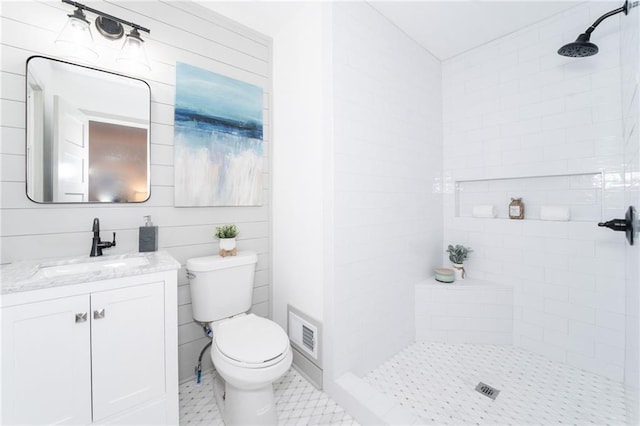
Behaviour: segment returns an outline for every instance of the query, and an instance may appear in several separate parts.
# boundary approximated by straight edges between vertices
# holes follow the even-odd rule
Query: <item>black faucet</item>
[[[100,238],[100,227],[98,218],[94,218],[93,223],[93,237],[91,250],[90,257],[103,256],[102,249],[116,246],[115,232],[113,232],[113,242],[102,242]]]

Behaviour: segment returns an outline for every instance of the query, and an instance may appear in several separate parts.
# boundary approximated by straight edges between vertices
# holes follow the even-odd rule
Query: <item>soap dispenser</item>
[[[157,251],[158,247],[158,227],[153,225],[151,221],[151,216],[148,215],[144,217],[145,222],[144,226],[139,227],[139,252],[148,252]]]

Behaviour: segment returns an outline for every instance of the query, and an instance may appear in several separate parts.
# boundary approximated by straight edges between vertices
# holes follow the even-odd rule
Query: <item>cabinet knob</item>
[[[93,318],[96,319],[101,319],[105,317],[105,310],[104,308],[99,310],[94,310],[93,314]]]
[[[75,322],[78,323],[85,322],[87,319],[87,312],[83,312],[85,313],[76,313],[75,316]]]

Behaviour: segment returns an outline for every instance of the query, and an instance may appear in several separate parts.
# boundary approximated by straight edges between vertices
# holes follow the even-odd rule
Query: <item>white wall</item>
[[[273,165],[273,317],[283,328],[287,326],[286,311],[288,303],[319,320],[323,320],[323,249],[324,239],[323,212],[324,172],[323,149],[327,137],[323,123],[324,112],[323,73],[323,5],[319,3],[308,3],[298,10],[276,34],[273,41],[274,86],[273,109],[274,134]]]
[[[623,138],[625,169],[625,206],[633,205],[640,210],[640,68],[640,8],[634,8],[621,22],[621,61]],[[625,381],[629,386],[627,394],[628,400],[628,418],[630,424],[638,424],[639,420],[638,391],[640,384],[640,241],[636,241],[633,246],[625,246],[626,263],[626,336],[625,371]]]
[[[620,69],[620,16],[605,20],[591,36],[601,52],[590,58],[563,58],[556,53],[559,47],[571,41],[599,16],[611,9],[611,3],[590,2],[468,52],[443,63],[444,131],[444,175],[448,192],[444,201],[445,244],[464,244],[474,249],[466,268],[471,277],[514,285],[514,344],[563,362],[619,380],[624,377],[625,335],[625,280],[624,239],[621,234],[596,227],[597,221],[622,216],[624,212]],[[464,198],[478,204],[497,204],[504,213],[511,197],[520,197],[533,208],[527,221],[471,218],[455,205]],[[545,205],[572,205],[576,220],[569,222],[547,222],[534,219],[536,208]],[[455,188],[455,181],[473,181],[464,183]],[[474,195],[464,190],[474,186]]]
[[[1,83],[0,106],[2,110],[0,156],[1,222],[0,227],[1,263],[30,258],[89,255],[92,219],[99,216],[105,238],[114,230],[118,235],[118,246],[107,252],[114,254],[138,250],[138,228],[143,222],[142,216],[150,214],[159,228],[159,248],[166,250],[184,265],[188,258],[217,253],[217,242],[212,235],[217,224],[237,223],[240,229],[239,248],[258,251],[259,257],[255,282],[253,311],[262,316],[270,316],[271,251],[270,224],[271,119],[270,115],[271,77],[271,39],[239,25],[191,2],[96,2],[92,7],[150,28],[151,35],[143,34],[152,69],[149,74],[142,76],[151,86],[152,107],[151,142],[151,198],[147,203],[132,205],[41,205],[29,201],[25,194],[25,117],[25,61],[31,55],[58,56],[54,41],[73,8],[60,2],[2,1]],[[175,61],[194,65],[263,87],[265,91],[264,126],[265,144],[264,205],[259,207],[221,208],[174,208],[173,131],[173,112],[175,93]],[[192,322],[189,286],[183,267],[179,274],[179,347],[181,379],[191,376],[199,353],[206,341],[199,327]],[[101,57],[92,66],[121,73],[114,60],[123,41],[110,42],[93,32]]]
[[[327,231],[333,239],[331,258],[333,278],[327,280],[333,304],[327,311],[331,313],[334,378],[349,370],[360,376],[397,352],[414,339],[413,298],[414,284],[428,276],[439,262],[442,234],[441,194],[434,190],[434,182],[440,177],[442,160],[441,114],[442,108],[440,62],[400,31],[367,3],[333,3],[331,19],[333,97],[333,228]]]

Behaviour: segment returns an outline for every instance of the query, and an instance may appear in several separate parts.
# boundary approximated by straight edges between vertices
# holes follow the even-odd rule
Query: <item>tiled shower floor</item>
[[[292,367],[287,373],[274,384],[275,397],[279,418],[279,424],[284,425],[314,425],[323,424],[348,425],[357,424],[350,415],[346,412],[325,393],[315,388]],[[207,426],[223,425],[222,418],[215,402],[212,385],[213,381],[213,374],[204,374],[200,385],[196,385],[194,380],[180,384],[179,393],[179,425]]]
[[[625,423],[625,395],[623,385],[608,379],[545,358],[518,348],[506,346],[434,343],[417,342],[403,350],[385,363],[365,376],[365,381],[392,398],[419,418],[421,424],[478,424],[483,425],[506,424],[516,425],[531,424],[577,424],[620,425]],[[495,401],[474,390],[479,381],[501,390]]]

